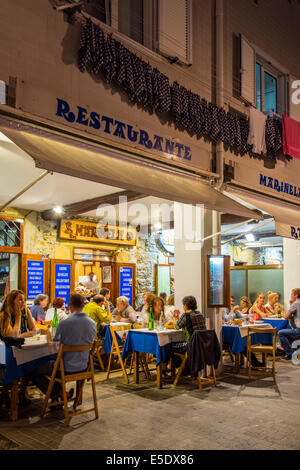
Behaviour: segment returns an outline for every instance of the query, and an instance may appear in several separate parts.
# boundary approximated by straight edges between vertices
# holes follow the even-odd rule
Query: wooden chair
[[[96,420],[98,417],[98,409],[95,385],[93,363],[93,354],[96,346],[95,341],[93,343],[82,346],[70,346],[61,344],[59,350],[45,398],[41,413],[42,418],[43,417],[48,407],[56,406],[61,404],[61,402],[57,401],[48,404],[53,387],[55,382],[61,383],[66,424],[69,425],[70,420],[73,416],[93,411],[95,411]],[[76,373],[66,374],[65,373],[63,361],[63,356],[65,352],[82,352],[84,351],[90,351],[89,355],[88,364],[86,371]],[[91,379],[94,405],[93,408],[77,411],[75,410],[82,402],[82,397],[83,387],[86,379]],[[74,412],[70,413],[68,407],[68,403],[66,385],[69,382],[76,382],[76,394],[73,405]]]
[[[201,392],[203,386],[212,383],[216,386],[217,385],[216,381],[216,377],[214,365],[210,365],[211,369],[212,377],[201,377],[201,373],[199,370],[197,378],[199,389]],[[174,353],[174,355],[181,357],[182,357],[182,361],[174,381],[173,383],[175,387],[177,385],[188,358],[188,356],[187,351],[184,355],[179,353]],[[205,374],[206,372],[206,366],[205,368]]]
[[[125,381],[127,383],[129,382],[128,377],[125,366],[126,362],[124,363],[121,355],[124,345],[125,344],[119,345],[117,340],[116,333],[118,331],[123,331],[132,329],[130,324],[124,324],[126,325],[116,326],[111,325],[109,326],[112,339],[112,343],[111,350],[109,355],[109,359],[107,373],[107,379],[109,379],[109,375],[113,372],[117,372],[122,370]],[[121,368],[112,370],[111,372],[111,365],[112,359],[115,354],[118,358],[121,366]]]
[[[251,379],[252,369],[263,369],[268,370],[267,363],[267,355],[270,354],[272,355],[272,374],[274,382],[276,378],[275,360],[276,344],[277,328],[263,328],[248,327],[247,346],[247,353],[248,375]],[[250,333],[271,334],[273,335],[272,346],[268,346],[259,344],[251,344],[251,335]],[[264,358],[264,364],[266,365],[260,367],[252,366],[251,361],[251,353],[261,353]]]
[[[101,354],[105,354],[105,351],[104,351],[102,342],[96,341],[96,344],[93,356],[93,358],[97,358],[97,360],[99,364],[101,370],[104,371],[105,371],[105,369],[101,356]]]

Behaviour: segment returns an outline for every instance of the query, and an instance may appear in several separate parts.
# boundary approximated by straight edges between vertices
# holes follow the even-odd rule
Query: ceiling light
[[[57,214],[62,214],[64,212],[63,207],[59,206],[55,206],[53,209],[53,211]]]
[[[245,237],[247,240],[248,241],[252,242],[256,240],[255,236],[251,233],[247,234],[246,233]]]
[[[155,223],[154,227],[156,230],[160,230],[162,227],[161,223],[160,222],[156,222],[158,223]]]

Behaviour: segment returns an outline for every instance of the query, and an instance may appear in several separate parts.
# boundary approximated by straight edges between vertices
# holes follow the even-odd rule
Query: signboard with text
[[[55,267],[55,298],[58,297],[62,297],[64,300],[66,305],[68,305],[70,296],[71,286],[71,265],[69,264],[56,264]]]
[[[27,277],[26,281],[27,287],[27,300],[33,300],[40,294],[44,294],[44,261],[32,260],[27,260],[27,267],[26,265]]]
[[[136,231],[134,227],[117,226],[81,220],[72,220],[62,219],[59,231],[59,238],[64,239],[78,241],[98,243],[105,243],[126,245],[133,246],[136,244]]]
[[[126,267],[122,266],[124,267],[120,267],[120,296],[124,296],[128,298],[129,302],[129,306],[130,304],[132,307],[133,296],[133,268],[131,267]]]

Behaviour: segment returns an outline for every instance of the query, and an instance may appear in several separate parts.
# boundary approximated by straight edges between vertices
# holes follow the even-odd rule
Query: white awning
[[[162,198],[189,204],[202,204],[208,209],[259,220],[263,218],[256,212],[248,209],[215,189],[207,182],[197,175],[192,175],[161,165],[151,162],[146,162],[134,155],[122,151],[118,152],[107,146],[87,141],[74,135],[70,136],[66,133],[53,131],[18,121],[10,121],[0,118],[0,130],[19,147],[33,158],[37,167],[48,170],[120,188],[128,189]]]
[[[239,188],[228,187],[225,193],[226,195],[233,196],[235,201],[240,202],[245,202],[248,208],[258,209],[272,216],[275,220],[276,234],[284,237],[300,239],[300,205],[280,201],[274,198],[243,190]]]

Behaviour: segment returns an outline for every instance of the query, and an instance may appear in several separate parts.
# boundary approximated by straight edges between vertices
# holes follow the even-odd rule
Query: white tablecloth
[[[59,343],[55,342],[48,344],[46,336],[40,336],[38,341],[34,337],[25,339],[25,342],[21,349],[12,346],[14,356],[16,360],[17,366],[33,360],[50,355],[57,353],[59,349]]]
[[[242,326],[238,326],[240,333],[240,334],[242,338],[248,335],[248,328],[251,327],[264,329],[265,328],[273,328],[271,324],[265,323],[261,323],[257,324],[255,323],[252,325]],[[255,333],[251,332],[250,331],[250,335]]]
[[[132,330],[139,333],[145,333],[156,334],[158,339],[159,345],[160,347],[164,346],[173,342],[185,342],[186,340],[185,334],[182,330],[170,329],[166,329],[162,331],[158,330],[150,330],[147,328],[140,328],[142,329],[138,329]]]

